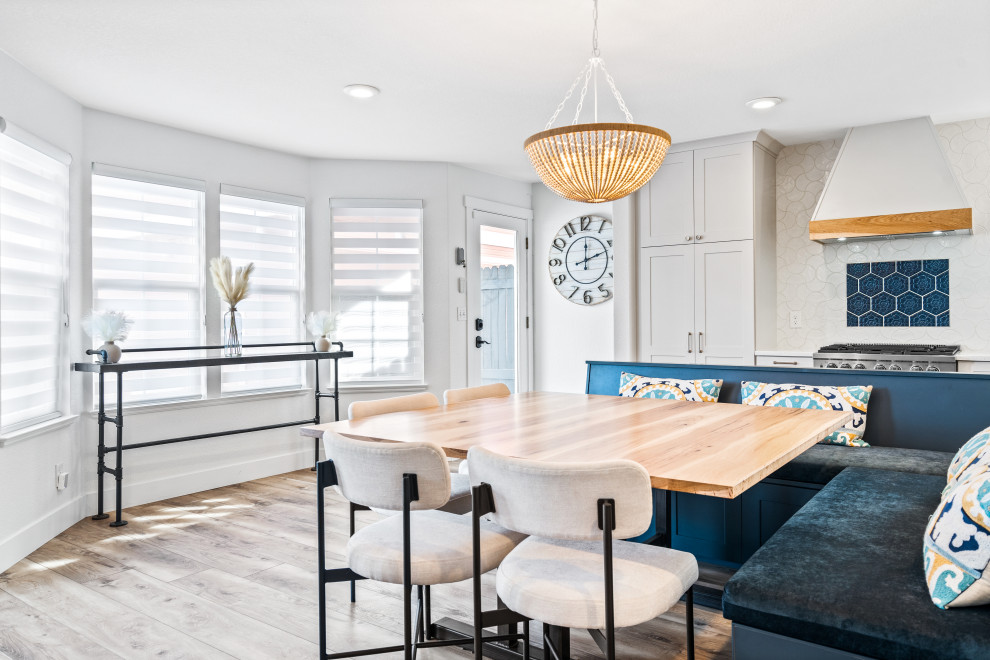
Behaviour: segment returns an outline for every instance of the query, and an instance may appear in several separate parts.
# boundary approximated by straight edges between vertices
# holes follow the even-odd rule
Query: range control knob
[[[882,363],[877,363],[874,368],[874,370],[885,371],[887,370],[887,366]]]
[[[825,366],[825,368],[838,368],[838,365],[834,362],[828,362]]]
[[[894,371],[901,371],[902,369],[898,364],[892,363],[889,368],[889,370]]]
[[[939,372],[940,370],[936,365],[929,363],[925,371],[930,372]]]
[[[916,363],[915,363],[911,365],[910,370],[912,372],[919,372],[924,371],[923,367],[920,365]]]
[[[850,364],[845,362],[843,362],[839,367],[839,368],[846,369],[850,369],[852,368]]]
[[[865,370],[866,366],[862,363],[857,363],[854,367],[854,369],[859,370]]]

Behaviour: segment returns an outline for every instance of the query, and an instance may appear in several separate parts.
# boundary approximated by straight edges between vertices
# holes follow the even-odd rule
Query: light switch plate
[[[467,311],[465,307],[457,307],[456,314],[457,321],[467,321]]]

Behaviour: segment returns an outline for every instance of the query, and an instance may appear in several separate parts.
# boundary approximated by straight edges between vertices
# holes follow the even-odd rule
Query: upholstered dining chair
[[[569,658],[571,629],[587,629],[608,660],[615,659],[615,628],[633,626],[665,613],[685,595],[688,659],[694,659],[693,610],[693,586],[699,577],[697,559],[687,552],[621,540],[641,535],[650,524],[653,509],[649,474],[641,465],[624,459],[589,463],[562,463],[517,459],[496,454],[475,446],[467,453],[476,504],[473,517],[488,516],[497,525],[530,535],[501,562],[496,577],[496,593],[511,611],[544,623],[544,644],[552,649],[552,658]]]
[[[458,389],[449,389],[444,392],[443,396],[444,404],[449,404],[485,398],[502,397],[510,396],[511,392],[507,386],[503,383],[495,383],[481,386]]]
[[[320,645],[323,660],[402,651],[406,660],[411,660],[418,648],[464,645],[466,639],[435,640],[429,610],[429,585],[455,583],[495,568],[526,536],[483,521],[476,523],[469,517],[438,510],[450,499],[450,475],[442,448],[432,443],[384,443],[352,439],[328,432],[323,437],[330,460],[318,464],[317,482]],[[401,645],[328,654],[326,631],[326,584],[367,578],[403,586],[403,641]],[[386,517],[357,531],[348,541],[346,553],[348,568],[326,569],[324,522],[324,489],[336,485],[349,501],[377,509],[398,510],[400,515]],[[504,610],[481,612],[476,609],[476,621],[496,625],[524,622],[524,618]],[[520,640],[529,648],[527,624],[521,634],[497,636],[500,641]],[[416,588],[416,622],[412,621],[414,585]],[[480,592],[474,599],[480,603]]]

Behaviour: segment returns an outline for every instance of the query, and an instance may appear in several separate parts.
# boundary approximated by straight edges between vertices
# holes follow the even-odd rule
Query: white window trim
[[[0,116],[0,132],[28,147],[68,167],[67,190],[67,202],[62,230],[62,274],[60,286],[60,305],[62,313],[57,350],[59,354],[59,366],[56,376],[56,410],[49,414],[13,426],[0,435],[0,447],[43,434],[69,424],[78,416],[70,414],[71,401],[70,388],[69,348],[70,322],[68,312],[69,240],[72,204],[73,158],[71,154]]]

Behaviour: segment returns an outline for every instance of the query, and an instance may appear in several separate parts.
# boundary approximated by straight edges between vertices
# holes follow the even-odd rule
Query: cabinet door
[[[644,248],[640,250],[639,304],[640,332],[640,360],[654,362],[694,363],[696,354],[696,334],[694,328],[694,245]]]
[[[661,166],[648,185],[649,204],[648,211],[642,219],[640,227],[640,247],[684,244],[694,242],[694,176],[693,151],[687,151],[667,155]]]
[[[736,241],[721,243],[695,245],[695,326],[699,335],[698,344],[698,361],[706,364],[753,365],[755,354],[753,241]]]
[[[751,142],[696,150],[694,154],[694,225],[696,242],[713,242],[754,239],[753,146]]]

